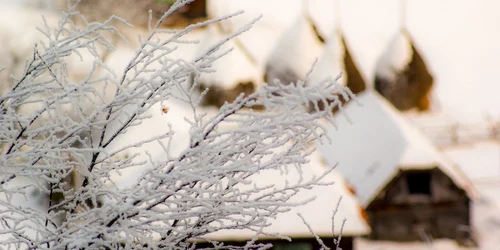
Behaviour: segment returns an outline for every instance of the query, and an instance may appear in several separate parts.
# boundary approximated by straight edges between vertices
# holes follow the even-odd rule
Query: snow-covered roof
[[[289,80],[294,81],[300,79],[304,79],[307,73],[311,68],[315,60],[321,55],[322,47],[323,47],[316,35],[310,20],[305,13],[301,12],[293,23],[276,43],[275,47],[267,59],[266,66],[267,81],[271,82],[275,79],[280,79],[284,81]],[[296,77],[298,79],[292,79]]]
[[[496,12],[500,7],[500,1],[483,1],[479,3],[467,0],[455,0],[452,5],[447,1],[426,1],[407,1],[405,26],[412,36],[414,42],[426,64],[432,71],[434,82],[432,102],[440,102],[441,110],[453,118],[461,121],[482,120],[487,111],[496,117],[500,117],[500,98],[495,98],[499,90],[498,58],[500,54],[500,34],[496,32],[500,17]],[[378,62],[400,28],[401,1],[389,0],[368,0],[346,1],[316,0],[310,2],[310,13],[319,29],[323,34],[333,29],[335,23],[332,21],[336,6],[340,6],[340,18],[345,37],[348,38],[350,51],[353,55],[362,74],[366,80],[374,77]],[[254,44],[255,50],[264,55],[275,41],[272,32],[260,32],[261,27],[276,28],[276,33],[280,32],[283,26],[288,26],[293,23],[293,18],[301,9],[301,1],[279,0],[230,0],[211,0],[220,3],[217,13],[225,14],[242,8],[247,12],[240,19],[231,21],[242,23],[260,13],[264,14],[263,19],[257,23],[258,27],[242,36],[243,43]]]
[[[392,81],[396,80],[397,73],[402,72],[408,65],[411,61],[413,56],[412,42],[407,32],[398,32],[393,39],[388,45],[387,49],[381,56],[377,64],[376,69],[376,76],[387,79]]]
[[[478,180],[490,178],[496,178],[500,179],[500,144],[497,142],[491,141],[493,142],[488,142],[444,148],[443,151],[450,159],[457,163],[460,168],[473,180]]]
[[[217,55],[227,50],[232,48],[232,51],[228,54],[218,59],[212,64],[211,69],[215,69],[215,72],[206,73],[202,73],[199,79],[200,82],[209,86],[216,86],[225,89],[231,89],[242,82],[252,82],[256,84],[260,83],[262,74],[258,69],[256,64],[252,60],[251,55],[248,55],[244,50],[247,48],[242,47],[242,44],[237,44],[234,40],[240,38],[234,38],[221,47],[218,52],[214,53]],[[198,54],[202,54],[211,49],[214,45],[230,35],[230,33],[224,34],[218,24],[215,24],[208,27],[206,30],[205,36],[201,39],[201,43],[198,48]]]
[[[360,205],[355,196],[349,189],[344,179],[338,172],[334,170],[325,177],[321,182],[336,182],[332,185],[326,186],[316,186],[308,190],[302,190],[288,202],[301,202],[315,197],[316,199],[304,205],[293,207],[290,211],[278,215],[277,218],[270,220],[271,225],[265,228],[263,232],[276,233],[290,237],[313,237],[310,232],[297,213],[300,213],[311,227],[314,232],[321,237],[332,237],[332,216],[340,197],[342,197],[334,222],[334,229],[335,235],[339,235],[343,219],[347,219],[345,225],[342,229],[342,235],[347,236],[356,236],[369,234],[370,230],[368,223],[362,214],[364,210]],[[279,187],[284,185],[286,180],[291,184],[298,182],[299,174],[295,171],[291,171],[286,174],[282,173],[278,170],[266,170],[252,177],[253,182],[250,186],[256,185],[261,186],[275,185]],[[317,151],[310,156],[310,162],[302,167],[304,181],[314,176],[319,176],[329,169]],[[256,234],[249,230],[223,230],[208,235],[207,238],[215,240],[232,240],[237,241],[250,239]],[[267,236],[258,238],[270,238]]]
[[[342,41],[340,30],[334,30],[331,34],[326,41],[323,51],[309,78],[309,83],[313,84],[321,81],[328,77],[336,78],[339,74],[343,73],[345,74],[345,67],[344,63],[345,49],[346,49]],[[340,84],[346,85],[346,79],[345,75],[338,80]]]
[[[366,83],[358,68],[355,58],[353,58],[350,51],[347,46],[343,33],[337,26],[327,39],[321,56],[308,80],[308,83],[314,84],[323,80],[329,77],[336,79],[342,72],[342,77],[338,81],[340,84],[347,85],[355,94],[364,91],[366,88]]]
[[[154,104],[144,115],[152,116],[142,121],[139,125],[131,127],[122,135],[113,142],[108,149],[110,153],[126,145],[131,145],[146,139],[161,135],[169,131],[175,132],[172,136],[171,144],[176,146],[170,148],[169,153],[174,157],[180,154],[183,150],[189,146],[190,138],[189,132],[190,124],[184,118],[188,118],[192,117],[193,111],[189,106],[175,100],[170,100]],[[167,158],[164,148],[156,141],[144,144],[140,147],[133,147],[121,153],[118,157],[125,157],[128,155],[139,154],[134,162],[149,161],[148,152],[153,160],[160,161]],[[120,170],[118,174],[116,171],[110,174],[110,179],[117,188],[125,188],[135,184],[138,177],[148,169],[149,164],[144,165],[146,166],[141,165]],[[162,144],[167,145],[169,139],[162,139]],[[168,112],[164,113],[162,108],[167,108]],[[168,124],[172,126],[170,130]]]
[[[252,29],[240,35],[239,37],[242,44],[249,49],[261,68],[264,67],[268,56],[273,50],[280,37],[293,22],[296,18],[297,14],[303,6],[300,1],[278,0],[269,1],[265,0],[247,1],[249,0],[209,0],[207,4],[209,15],[214,17],[218,17],[242,10],[246,13],[222,22],[223,26],[231,30],[236,30],[237,28],[247,24],[251,20],[260,15],[262,15],[261,19],[253,25]]]
[[[334,186],[317,186],[309,190],[304,190],[298,193],[290,202],[304,201],[317,196],[315,200],[303,206],[295,207],[290,211],[277,217],[265,231],[295,237],[306,237],[311,236],[306,226],[295,213],[300,212],[318,235],[323,236],[332,236],[331,217],[341,195],[342,199],[335,221],[335,233],[339,234],[343,218],[348,219],[343,229],[343,235],[365,235],[369,233],[370,228],[362,213],[363,209],[356,197],[349,189],[343,177],[337,172],[333,171],[324,178],[321,182],[335,182]],[[189,117],[192,112],[188,107],[177,101],[170,100],[153,106],[146,115],[151,115],[150,119],[144,120],[142,124],[131,128],[112,145],[110,151],[115,147],[136,143],[142,139],[161,134],[168,131],[167,123],[171,123],[174,132],[172,144],[172,155],[177,155],[188,146],[190,137],[189,130],[189,123],[182,118]],[[288,180],[291,184],[297,181],[299,177],[298,172],[290,171],[285,176],[278,170],[269,170],[252,177],[253,183],[260,186],[267,186],[275,183],[278,188]],[[125,188],[135,183],[137,179],[148,168],[140,167],[120,170],[120,174],[113,172],[110,177],[114,186],[120,188]],[[317,151],[310,156],[310,162],[302,167],[304,180],[308,180],[314,176],[319,176],[329,169]],[[139,148],[132,148],[123,154],[141,153],[135,161],[148,160],[147,151],[155,161],[165,157],[163,149],[157,142],[151,142]],[[212,239],[229,240],[250,239],[254,232],[241,230],[224,230],[211,235]],[[202,111],[212,114],[216,110],[204,108]],[[162,113],[162,107],[168,107],[168,113]],[[141,133],[141,137],[136,136]]]
[[[369,205],[375,196],[389,183],[399,170],[412,169],[431,169],[436,167],[449,176],[457,186],[465,190],[474,199],[476,191],[471,187],[470,182],[461,171],[442,155],[434,145],[422,134],[399,114],[397,110],[381,96],[373,90],[369,90],[357,95],[358,104],[352,101],[345,106],[346,112],[352,124],[341,114],[337,114],[337,129],[329,127],[328,135],[331,139],[331,144],[325,139],[318,147],[329,164],[339,163],[338,169],[355,188],[361,203],[365,206]]]

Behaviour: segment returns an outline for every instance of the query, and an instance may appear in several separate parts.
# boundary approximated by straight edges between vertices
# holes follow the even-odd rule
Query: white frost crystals
[[[123,72],[111,72],[101,58],[101,48],[114,49],[107,36],[120,32],[110,25],[111,21],[121,19],[114,17],[103,23],[88,23],[75,12],[75,6],[70,6],[55,29],[47,27],[41,29],[49,42],[37,44],[23,74],[15,82],[13,88],[0,99],[0,249],[185,249],[193,246],[194,241],[203,240],[205,235],[225,229],[246,229],[259,233],[267,222],[292,204],[285,203],[299,191],[322,184],[302,179],[284,186],[238,190],[237,183],[249,183],[252,176],[264,170],[281,169],[298,169],[306,163],[311,143],[325,132],[319,120],[332,119],[331,109],[341,103],[339,98],[350,99],[350,92],[331,78],[309,88],[300,83],[285,85],[261,85],[260,89],[246,97],[242,96],[207,116],[198,106],[200,98],[190,80],[198,74],[203,74],[201,68],[216,57],[223,40],[206,54],[189,61],[171,55],[177,48],[198,42],[186,40],[184,36],[192,30],[231,17],[225,17],[190,26],[182,30],[161,30],[158,25],[171,13],[190,1],[178,1],[149,32]],[[78,82],[69,80],[64,58],[84,50],[95,58],[86,78]],[[171,109],[165,117],[162,131],[148,136],[137,129],[151,117],[151,109],[159,115],[163,101]],[[168,119],[183,119],[188,131],[185,144],[176,143],[175,137],[179,122]],[[127,172],[136,174],[126,186],[113,183],[114,173]],[[170,116],[178,104],[189,110],[183,117]],[[308,112],[310,103],[323,102],[327,109]],[[131,144],[116,144],[131,134],[136,138]],[[133,150],[155,144],[154,152]],[[33,189],[41,201],[32,205]],[[77,26],[73,21],[80,17],[85,27]],[[250,29],[251,23],[239,30],[235,35]],[[255,106],[262,107],[265,111],[252,111]],[[257,245],[253,240],[246,247]],[[157,159],[152,154],[164,156]]]

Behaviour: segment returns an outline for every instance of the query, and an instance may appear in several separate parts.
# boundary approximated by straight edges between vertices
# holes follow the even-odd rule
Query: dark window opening
[[[407,178],[407,179],[409,194],[418,194],[431,195],[431,174],[427,172],[422,172],[424,173],[408,173]]]

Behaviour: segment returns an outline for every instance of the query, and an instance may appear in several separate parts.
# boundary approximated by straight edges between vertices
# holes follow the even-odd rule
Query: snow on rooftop
[[[315,60],[321,55],[322,45],[316,36],[313,27],[305,13],[301,12],[297,17],[295,21],[281,37],[276,43],[275,47],[267,59],[266,69],[267,78],[269,82],[273,81],[274,79],[291,80],[295,81],[294,77],[300,79],[304,79],[307,73],[311,68]]]
[[[326,41],[323,51],[317,62],[311,75],[309,78],[309,82],[315,84],[313,83],[319,82],[329,77],[335,79],[339,74],[344,73],[345,75],[345,67],[344,63],[345,49],[342,39],[341,35],[340,30],[334,30],[331,34]],[[340,78],[337,82],[344,85],[346,84],[346,76]]]
[[[123,135],[119,136],[109,148],[109,153],[126,145],[131,145],[140,141],[157,136],[172,131],[174,132],[171,143],[173,146],[169,153],[174,157],[180,154],[183,150],[189,146],[190,139],[189,132],[190,125],[184,118],[192,117],[193,113],[189,106],[175,100],[168,100],[154,105],[143,115],[150,115],[151,118],[143,120],[141,124],[131,127]],[[140,154],[133,162],[149,161],[148,153],[151,155],[153,160],[158,161],[165,160],[167,156],[163,148],[156,140],[138,147],[131,148],[122,153],[117,157],[126,157],[135,154]],[[111,173],[110,178],[113,184],[118,188],[125,188],[136,183],[138,177],[147,170],[150,163],[145,166],[141,165],[136,167],[132,167]],[[168,141],[167,139],[160,140],[167,145]],[[167,108],[168,112],[164,113],[162,108]],[[168,125],[171,124],[171,130]]]
[[[332,216],[340,197],[342,197],[338,212],[334,220],[335,226],[335,235],[339,235],[343,219],[347,219],[345,225],[342,230],[342,235],[347,236],[356,236],[369,234],[370,230],[369,225],[362,215],[362,209],[354,194],[349,191],[343,178],[338,172],[334,170],[325,177],[321,182],[334,182],[334,185],[322,186],[316,186],[308,190],[302,190],[288,202],[302,202],[315,197],[315,200],[300,206],[294,207],[289,211],[281,214],[269,221],[271,225],[265,228],[263,232],[274,233],[291,237],[313,237],[306,226],[297,214],[300,213],[311,227],[315,233],[322,237],[332,237]],[[286,174],[282,173],[278,170],[266,170],[252,177],[253,183],[242,188],[250,188],[255,184],[260,187],[264,186],[273,185],[277,187],[282,187],[287,180],[291,185],[295,183],[299,180],[299,175],[298,171],[291,170]],[[331,167],[325,165],[318,151],[309,156],[310,162],[302,166],[304,180],[308,180],[314,176],[320,176]],[[250,239],[256,234],[249,230],[223,230],[208,235],[207,238],[218,240],[232,240],[237,241]],[[260,238],[270,238],[268,236]]]
[[[302,9],[301,1],[277,0],[270,1],[266,0],[247,1],[247,0],[211,0],[207,2],[210,15],[214,17],[218,17],[232,13],[243,9],[246,13],[222,22],[224,26],[231,30],[235,30],[240,27],[246,24],[257,16],[262,15],[262,17],[258,22],[254,24],[252,29],[244,33],[239,36],[242,43],[254,56],[259,65],[263,68],[268,56],[273,50],[279,38],[295,20],[298,12]]]
[[[492,178],[498,178],[500,181],[500,144],[497,142],[492,141],[492,142],[477,143],[477,144],[449,147],[443,149],[444,153],[460,167],[467,175],[470,178],[474,181],[486,180]]]
[[[243,47],[239,46],[235,41],[236,38],[229,41],[219,49],[220,50],[214,54],[218,55],[229,49],[233,50],[228,54],[215,61],[210,68],[215,70],[216,72],[202,73],[199,79],[199,81],[209,86],[216,86],[225,89],[231,89],[243,82],[252,82],[255,84],[259,84],[261,80],[261,73],[255,64],[245,52]],[[224,34],[215,24],[208,27],[204,36],[201,40],[202,42],[198,48],[198,54],[204,54],[213,47],[212,46],[232,34]]]
[[[432,73],[434,80],[432,104],[439,103],[439,110],[454,118],[463,121],[482,120],[485,113],[489,113],[496,117],[500,117],[500,99],[495,97],[500,89],[498,83],[498,59],[500,55],[500,33],[496,32],[500,18],[496,10],[500,9],[500,1],[473,1],[466,0],[446,1],[419,0],[421,1],[407,1],[406,10],[405,27],[412,36],[413,41]],[[381,56],[387,49],[401,28],[401,0],[337,0],[310,0],[310,12],[321,33],[325,34],[335,26],[335,14],[339,13],[345,37],[349,40],[350,52],[356,60],[359,70],[366,80],[373,79]],[[302,1],[272,0],[230,0],[211,0],[221,5],[217,9],[217,13],[225,13],[236,10],[243,9],[247,12],[237,20],[229,22],[242,23],[261,13],[265,16],[257,24],[256,28],[242,36],[242,41],[252,45],[252,50],[264,55],[275,42],[272,30],[279,34],[286,27],[292,24],[296,15],[302,8]],[[259,29],[267,31],[262,33]]]
[[[329,164],[339,163],[338,169],[355,188],[361,203],[366,207],[372,200],[398,172],[401,169],[431,169],[437,167],[446,174],[460,187],[466,190],[473,198],[475,193],[464,174],[443,156],[429,140],[400,115],[396,109],[377,93],[369,90],[358,95],[357,99],[360,105],[355,102],[351,102],[346,105],[346,113],[352,122],[352,125],[341,114],[337,115],[337,129],[329,127],[328,135],[331,139],[331,144],[325,139],[318,147]]]
[[[300,212],[318,235],[325,237],[331,237],[331,217],[341,195],[342,201],[335,222],[335,233],[339,234],[342,221],[345,217],[347,221],[343,229],[343,235],[364,235],[369,233],[369,227],[362,214],[362,208],[354,195],[349,191],[343,178],[338,172],[332,171],[322,182],[335,182],[334,186],[319,186],[299,192],[290,202],[300,202],[316,197],[314,201],[303,206],[297,207],[271,221],[272,225],[265,231],[295,237],[307,237],[311,235],[296,213]],[[167,123],[171,123],[172,128],[175,132],[172,143],[173,155],[179,154],[189,144],[189,125],[182,117],[189,117],[192,112],[186,105],[172,100],[153,106],[147,113],[153,117],[146,120],[138,126],[131,128],[116,142],[116,146],[131,144],[143,139],[168,131]],[[280,171],[269,170],[253,177],[254,183],[260,186],[274,184],[278,187],[288,181],[293,184],[299,177],[298,172],[291,171],[285,176]],[[125,188],[137,181],[137,177],[148,169],[143,167],[121,170],[119,174],[115,172],[111,174],[111,179],[117,188]],[[318,152],[314,152],[310,157],[311,162],[307,164],[302,168],[305,180],[320,175],[329,169],[325,164]],[[146,151],[150,153],[154,160],[160,160],[165,157],[163,150],[157,143],[149,143],[139,148],[130,149],[126,154],[140,153],[141,155],[136,161],[147,160]],[[237,230],[225,230],[211,235],[212,239],[228,240],[226,239],[239,240],[250,239],[253,235],[252,231]],[[161,107],[169,107],[167,115],[162,113]],[[204,109],[205,112],[215,112],[214,109]]]
[[[376,71],[376,76],[390,80],[395,82],[397,73],[401,72],[405,69],[412,59],[413,53],[411,41],[409,35],[405,32],[398,32],[391,42],[389,43],[386,51],[381,56],[377,64]]]
[[[220,16],[241,10],[245,11],[244,16],[240,16],[229,20],[230,26],[240,26],[250,18],[255,17],[261,14],[263,15],[263,19],[259,21],[260,25],[286,28],[296,17],[296,14],[300,12],[304,7],[302,1],[276,0],[271,1],[265,0],[257,0],[253,1],[243,0],[233,0],[229,1],[225,0],[211,0],[207,2],[209,10],[211,16]],[[275,10],[281,10],[278,12]]]
[[[482,120],[484,115],[488,113],[496,117],[500,117],[500,99],[495,97],[498,91],[498,69],[497,62],[500,55],[500,35],[496,32],[500,17],[496,12],[500,5],[499,1],[471,1],[467,0],[445,1],[422,0],[407,2],[405,27],[412,35],[413,41],[428,66],[432,70],[434,81],[432,105],[439,103],[439,110],[461,121]],[[358,65],[361,73],[365,79],[372,79],[375,73],[378,60],[394,38],[394,34],[400,29],[400,0],[337,0],[310,0],[310,12],[320,32],[326,33],[334,27],[336,18],[341,20],[345,37],[349,40],[350,50]],[[252,52],[259,64],[263,64],[267,56],[273,49],[279,37],[294,21],[296,16],[303,8],[302,1],[276,0],[271,1],[267,0],[212,0],[207,2],[212,9],[213,16],[217,17],[240,10],[245,10],[244,14],[225,22],[234,27],[239,27],[260,14],[264,15],[252,30],[241,35],[241,41]],[[16,31],[8,34],[1,32],[2,37],[17,37],[25,39],[35,33],[30,20],[35,20],[40,23],[40,11],[22,9],[18,7],[4,8],[5,2],[0,5],[0,20],[4,20],[2,28]],[[17,42],[11,42],[20,48],[25,46]],[[32,42],[26,45],[32,50]],[[34,32],[26,32],[27,27]],[[334,18],[337,13],[340,17]]]

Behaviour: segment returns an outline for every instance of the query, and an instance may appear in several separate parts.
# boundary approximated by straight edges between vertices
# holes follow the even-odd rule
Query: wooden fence
[[[479,123],[472,123],[468,124],[460,123],[451,123],[438,126],[434,125],[416,124],[437,146],[443,147],[462,144],[470,144],[485,141],[500,140],[500,121],[487,121]]]

